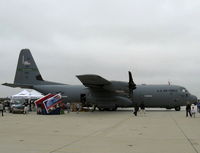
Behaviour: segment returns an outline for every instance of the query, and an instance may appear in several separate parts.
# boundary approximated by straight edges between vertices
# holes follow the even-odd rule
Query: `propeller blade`
[[[130,71],[128,72],[129,76],[129,80],[128,84],[129,92],[129,97],[133,102],[133,90],[136,89],[136,85],[133,80],[131,72]]]
[[[129,90],[133,90],[136,89],[136,85],[133,80],[131,72],[130,71],[128,72],[129,76],[129,83],[128,81]]]

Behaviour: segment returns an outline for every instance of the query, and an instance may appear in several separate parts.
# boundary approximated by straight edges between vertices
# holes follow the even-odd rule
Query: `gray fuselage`
[[[133,92],[133,101],[130,100],[127,90],[125,90],[127,83],[125,82],[121,82],[113,81],[111,86],[104,87],[107,92],[100,90],[94,95],[92,91],[88,88],[82,85],[37,85],[33,86],[34,89],[45,94],[52,93],[61,93],[65,97],[66,101],[71,102],[81,102],[81,95],[85,95],[85,104],[96,105],[102,107],[108,108],[113,106],[122,107],[133,107],[136,103],[138,106],[142,103],[147,107],[174,108],[178,106],[185,106],[188,102],[193,103],[197,101],[196,97],[190,94],[184,87],[173,85],[137,85],[137,88]],[[117,84],[117,86],[114,85]]]

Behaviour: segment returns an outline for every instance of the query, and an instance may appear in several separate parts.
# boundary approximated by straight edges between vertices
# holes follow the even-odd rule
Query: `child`
[[[192,117],[196,118],[195,117],[195,115],[196,111],[194,106],[193,105],[191,111]]]

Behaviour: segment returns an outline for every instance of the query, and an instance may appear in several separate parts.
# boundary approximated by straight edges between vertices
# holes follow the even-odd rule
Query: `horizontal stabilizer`
[[[21,84],[17,84],[7,83],[3,83],[2,85],[11,87],[16,88],[14,87],[27,88],[32,88],[32,85]]]
[[[110,83],[109,81],[105,79],[100,76],[96,75],[79,75],[77,76],[76,76],[82,83],[84,85],[87,87],[102,87],[106,85],[109,85]]]

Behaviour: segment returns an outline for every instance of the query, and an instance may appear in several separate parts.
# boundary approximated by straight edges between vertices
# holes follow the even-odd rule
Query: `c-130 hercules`
[[[19,87],[23,88],[34,89],[44,94],[52,93],[53,94],[57,93],[61,93],[63,97],[67,97],[66,100],[68,102],[81,102],[85,106],[94,106],[101,110],[115,110],[119,107],[133,107],[138,108],[141,104],[147,107],[157,107],[170,109],[174,107],[176,111],[180,111],[180,106],[184,106],[188,103],[194,103],[197,101],[197,97],[190,94],[184,87],[175,85],[136,85],[133,80],[131,72],[129,72],[129,82],[115,81],[109,81],[101,77],[101,76],[89,74],[85,75],[77,75],[76,77],[81,81],[83,85],[70,85],[66,84],[47,81],[43,80],[35,62],[29,49],[22,49],[19,56],[17,68],[13,85],[10,83],[5,83],[2,85],[13,87]]]

